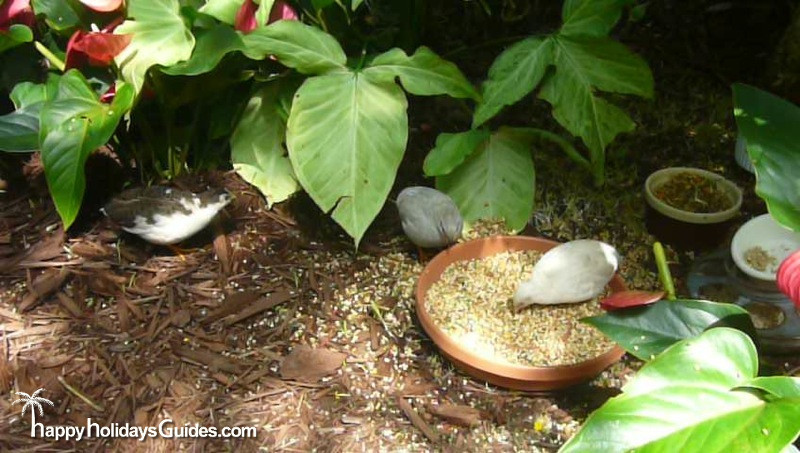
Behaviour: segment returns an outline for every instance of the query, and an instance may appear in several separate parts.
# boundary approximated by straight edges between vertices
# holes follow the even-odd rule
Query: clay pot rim
[[[740,210],[743,198],[743,192],[737,185],[719,174],[699,168],[689,167],[668,167],[656,171],[650,174],[646,180],[644,186],[645,198],[648,204],[659,213],[676,220],[692,224],[711,224],[724,222],[735,217]],[[734,201],[733,206],[725,210],[711,213],[695,213],[676,208],[657,198],[653,192],[654,186],[675,174],[683,173],[685,172],[701,175],[717,183],[728,195],[733,197]]]
[[[421,324],[432,340],[445,354],[492,376],[488,381],[498,385],[514,388],[521,388],[519,381],[531,382],[530,389],[541,388],[536,383],[544,384],[549,388],[560,388],[559,382],[570,385],[578,381],[590,379],[623,356],[624,350],[616,345],[607,351],[593,358],[573,364],[548,366],[528,366],[497,361],[476,354],[458,344],[439,328],[430,317],[424,303],[427,290],[438,280],[444,269],[455,261],[485,257],[506,251],[536,250],[546,251],[560,243],[537,237],[513,236],[495,236],[458,244],[440,253],[428,264],[420,275],[416,290],[416,311]],[[624,283],[619,276],[615,275],[610,284],[613,293],[626,290]]]

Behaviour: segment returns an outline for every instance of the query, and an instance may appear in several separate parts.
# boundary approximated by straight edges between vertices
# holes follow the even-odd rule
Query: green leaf
[[[79,211],[85,188],[84,164],[90,154],[109,140],[122,116],[132,108],[134,96],[133,86],[118,81],[115,98],[110,105],[101,103],[81,73],[76,70],[69,70],[60,80],[55,98],[44,105],[41,114],[39,137],[43,163],[49,188],[57,210],[66,229],[72,224]]]
[[[711,327],[722,325],[738,328],[755,336],[755,331],[747,311],[737,305],[698,300],[663,300],[654,304],[642,307],[610,312],[597,316],[586,318],[583,321],[597,328],[628,352],[643,360],[649,360],[678,341],[694,337]]]
[[[10,95],[10,98],[17,109],[21,108],[45,101],[54,97],[57,91],[60,76],[49,72],[47,81],[43,83],[22,82],[15,85]]]
[[[335,3],[335,0],[311,0],[312,5],[316,11],[322,10],[323,9]]]
[[[30,82],[22,82],[15,85],[10,95],[12,101],[16,107],[15,111],[0,117],[0,150],[8,152],[30,152],[39,149],[39,118],[41,109],[45,101],[51,99],[55,96],[60,76],[50,73],[46,83],[38,84]]]
[[[228,25],[234,25],[236,14],[244,2],[244,0],[208,0],[198,11],[202,13],[207,14]]]
[[[539,96],[553,105],[553,115],[557,121],[574,135],[580,136],[589,149],[594,176],[597,183],[602,183],[604,179],[605,148],[619,133],[633,130],[635,125],[625,112],[595,95],[595,88],[605,91],[640,95],[648,98],[653,96],[653,80],[647,64],[620,44],[610,39],[572,38],[553,38],[556,46],[556,72],[543,83]]]
[[[302,74],[323,74],[331,71],[344,70],[346,62],[346,55],[334,37],[315,27],[309,26],[297,21],[278,21],[268,26],[257,29],[242,37],[245,44],[245,55],[252,59],[260,60],[269,55],[274,55],[282,64],[295,69]]]
[[[785,376],[769,376],[767,377],[757,377],[743,385],[741,387],[758,389],[778,398],[800,398],[800,378]]]
[[[115,29],[115,34],[132,34],[132,41],[115,59],[125,80],[133,85],[136,93],[141,91],[148,70],[155,65],[169,66],[190,58],[195,44],[195,38],[185,24],[179,10],[180,6],[178,0],[130,0],[128,4],[128,17],[134,20],[127,20]]]
[[[61,31],[80,26],[82,20],[80,15],[84,15],[83,9],[72,0],[32,0],[32,5],[34,12],[38,15],[43,14],[49,27],[57,31]]]
[[[369,225],[381,209],[391,188],[406,147],[408,130],[407,101],[401,88],[393,83],[376,82],[365,74],[342,72],[307,79],[296,93],[289,117],[287,137],[290,158],[299,181],[315,202],[326,212],[333,210],[332,216],[358,243]]]
[[[758,357],[752,341],[741,331],[725,328],[714,328],[695,338],[679,342],[651,361],[624,387],[621,395],[609,400],[589,417],[579,432],[562,447],[561,453],[589,451],[618,452],[666,452],[779,451],[790,443],[800,431],[800,399],[789,398],[764,401],[751,392],[734,390],[755,377],[758,367]]]
[[[40,102],[20,108],[6,115],[0,116],[0,150],[8,152],[30,152],[38,149],[39,113],[41,109],[42,103]]]
[[[436,178],[436,186],[453,198],[464,218],[467,222],[479,219],[503,219],[510,228],[518,231],[524,228],[533,211],[535,176],[533,162],[530,151],[531,145],[531,137],[521,129],[503,127],[494,133],[462,164],[448,174]]]
[[[800,231],[800,146],[800,107],[769,93],[744,84],[734,84],[733,89],[736,121],[740,133],[746,140],[748,154],[755,168],[757,180],[756,193],[766,201],[770,213],[777,222],[795,231]]]
[[[256,22],[258,27],[262,27],[267,25],[270,13],[274,5],[275,0],[260,0],[260,2],[257,0],[257,3],[260,3],[256,11],[255,16]]]
[[[365,1],[363,0],[352,0],[351,3],[351,10],[354,11]]]
[[[190,58],[185,61],[180,62],[171,67],[163,68],[162,72],[171,75],[199,75],[213,70],[219,63],[225,55],[231,52],[244,50],[244,44],[241,35],[229,26],[223,24],[219,24],[210,29],[197,31],[196,44]]]
[[[267,200],[268,206],[285,200],[299,189],[292,167],[285,148],[286,124],[279,114],[279,98],[286,87],[281,83],[270,83],[257,92],[249,101],[241,118],[231,138],[231,156],[234,169],[247,182],[257,187]]]
[[[482,86],[482,101],[478,104],[473,117],[473,127],[479,126],[494,116],[505,106],[514,104],[537,87],[545,73],[547,67],[553,63],[554,53],[553,40],[531,37],[518,42],[507,49],[496,58],[489,71],[488,79]]]
[[[442,133],[437,137],[435,147],[429,153],[424,162],[423,167],[426,176],[442,176],[450,173],[475,151],[475,149],[489,138],[489,132],[482,129],[473,129],[468,131],[454,134],[450,133]]]
[[[436,95],[445,94],[457,98],[469,98],[478,99],[479,95],[473,86],[465,77],[455,64],[443,59],[426,47],[422,46],[410,57],[402,50],[396,47],[376,57],[364,71],[374,80],[386,82],[392,81],[397,77],[407,92],[417,95]]]
[[[33,34],[31,29],[25,25],[21,24],[12,24],[7,31],[0,31],[0,53],[6,50],[17,46],[21,44],[33,41]]]
[[[621,15],[624,6],[629,0],[565,0],[562,9],[562,16],[563,24],[558,34],[566,36],[581,36],[602,37],[606,36],[618,21]]]

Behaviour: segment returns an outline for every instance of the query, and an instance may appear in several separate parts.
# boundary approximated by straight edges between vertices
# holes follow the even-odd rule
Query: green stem
[[[549,131],[537,128],[525,128],[530,131],[532,135],[538,138],[549,140],[557,145],[574,161],[588,170],[591,170],[591,163],[577,151],[571,143],[559,135]]]
[[[653,250],[661,282],[664,289],[667,294],[667,300],[675,300],[676,296],[674,284],[668,265],[663,247],[660,242],[655,242],[653,245]]]
[[[39,53],[43,55],[51,64],[63,72],[65,71],[65,63],[48,49],[45,45],[38,41],[34,42],[35,47]]]

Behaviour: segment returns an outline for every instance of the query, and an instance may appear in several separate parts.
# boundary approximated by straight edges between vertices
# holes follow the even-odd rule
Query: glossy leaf
[[[479,98],[477,91],[454,64],[441,58],[427,47],[422,46],[410,57],[401,49],[395,48],[376,57],[364,71],[372,80],[389,82],[398,77],[406,92],[418,95],[438,95],[445,94],[457,98]]]
[[[4,51],[22,44],[33,41],[33,32],[28,26],[20,24],[15,24],[10,26],[9,30],[7,31],[0,30],[0,52]]]
[[[494,133],[462,164],[448,174],[436,178],[436,187],[448,194],[455,202],[466,222],[478,219],[503,219],[510,228],[518,231],[524,228],[533,211],[535,175],[531,151],[531,136],[523,129],[503,127]]]
[[[69,1],[61,0],[32,0],[33,11],[38,15],[43,14],[48,25],[55,30],[60,31],[76,27],[81,25],[81,16],[82,12],[73,7],[74,4]]]
[[[363,0],[352,0],[351,3],[351,10],[354,11],[365,1]]]
[[[539,84],[549,65],[553,64],[553,40],[531,37],[518,42],[507,49],[496,58],[489,70],[488,80],[482,85],[482,100],[476,108],[473,119],[473,127],[479,126],[494,116],[505,106],[514,104],[533,91]]]
[[[281,107],[279,103],[282,92],[286,88],[284,83],[270,83],[256,93],[250,100],[231,138],[231,158],[234,169],[244,180],[253,185],[265,196],[268,206],[285,200],[299,189],[284,143],[286,136],[286,125],[279,113]]]
[[[17,83],[9,96],[16,107],[15,111],[0,117],[0,150],[8,152],[31,152],[39,149],[39,120],[40,112],[44,102],[55,96],[60,76],[53,74],[49,74],[47,83],[36,84],[29,82]]]
[[[332,211],[332,216],[358,244],[365,231],[382,207],[391,188],[406,147],[408,130],[407,103],[404,93],[397,84],[375,81],[365,74],[346,72],[337,72],[307,79],[295,95],[288,122],[287,140],[290,158],[299,181],[319,207],[326,212]]]
[[[482,144],[489,138],[489,132],[482,129],[474,129],[468,131],[454,134],[448,133],[442,133],[437,137],[435,147],[429,153],[424,162],[423,169],[426,176],[442,176],[450,173],[456,168]]]
[[[743,387],[757,389],[779,398],[800,398],[800,378],[785,376],[768,376],[766,377],[757,377],[743,385]]]
[[[558,34],[568,36],[578,36],[605,37],[619,20],[624,6],[630,0],[565,0],[562,9],[562,16],[563,24]]]
[[[226,24],[230,25],[234,25],[237,12],[238,12],[245,0],[207,0],[205,4],[199,9],[199,12],[209,15]]]
[[[589,451],[618,452],[640,452],[777,451],[787,446],[800,433],[800,398],[762,399],[752,392],[736,389],[755,378],[758,368],[758,356],[752,341],[743,333],[735,329],[714,328],[697,337],[679,342],[651,361],[624,387],[621,395],[609,400],[589,417],[579,432],[562,447],[561,453]]]
[[[601,307],[607,311],[611,311],[649,305],[657,302],[663,298],[665,294],[663,291],[657,292],[631,290],[614,293],[600,301]]]
[[[133,34],[131,42],[115,59],[125,80],[133,85],[136,93],[141,91],[148,70],[155,65],[169,66],[190,58],[195,44],[194,37],[187,27],[179,11],[179,2],[175,0],[129,0],[128,9],[128,17],[134,20],[127,20],[115,30],[115,34]]]
[[[755,336],[755,331],[748,313],[745,309],[733,304],[696,300],[663,300],[651,305],[606,313],[602,315],[586,318],[583,321],[597,328],[628,352],[643,360],[649,360],[680,340],[694,337],[711,327],[722,325],[738,328]]]
[[[133,103],[134,91],[130,84],[117,83],[115,98],[110,105],[102,103],[78,70],[70,70],[59,80],[58,91],[53,99],[44,105],[41,112],[39,137],[42,159],[49,188],[57,210],[66,229],[72,224],[79,211],[85,188],[84,164],[90,154],[109,140],[122,116],[129,111]]]
[[[589,149],[595,182],[600,183],[604,180],[605,147],[620,133],[633,130],[635,125],[625,112],[596,95],[595,90],[637,95],[649,98],[653,96],[653,80],[649,69],[644,61],[619,43],[606,38],[554,37],[556,50],[555,56],[556,72],[543,83],[539,96],[553,105],[553,115],[557,121],[574,135],[580,136]]]
[[[274,55],[282,64],[295,69],[302,74],[321,74],[338,70],[345,70],[346,56],[341,47],[334,37],[315,27],[303,24],[298,21],[278,21],[273,24],[257,29],[242,37],[245,44],[245,54],[250,58],[260,60],[269,55]]]
[[[795,231],[800,231],[800,148],[798,144],[800,140],[800,108],[792,103],[754,87],[742,84],[734,84],[733,88],[736,122],[740,133],[746,140],[748,154],[755,168],[757,180],[756,193],[766,201],[770,213],[777,222]]]
[[[210,29],[196,31],[196,44],[190,58],[167,68],[163,68],[162,72],[172,75],[197,75],[206,73],[212,70],[217,66],[224,56],[231,52],[244,50],[244,44],[241,35],[227,25],[220,24]]]

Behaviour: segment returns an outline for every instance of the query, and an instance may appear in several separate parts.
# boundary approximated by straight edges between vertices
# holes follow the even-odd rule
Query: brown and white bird
[[[126,190],[106,204],[101,211],[128,232],[135,234],[152,243],[160,245],[171,245],[187,239],[207,226],[216,215],[233,199],[232,195],[223,189],[211,189],[201,193],[195,193],[165,186],[153,186]]]
[[[463,226],[463,219],[454,201],[447,195],[435,189],[421,186],[412,186],[402,190],[398,196],[396,201],[403,229],[408,238],[416,245],[421,248],[439,248],[447,246],[457,241],[461,234]]]
[[[513,298],[514,308],[518,310],[533,304],[545,305],[582,302],[600,295],[619,267],[620,257],[615,248],[608,244],[596,240],[582,239],[561,244],[547,251],[534,266],[531,277],[520,284]]]

